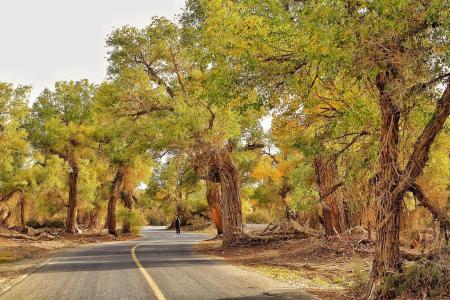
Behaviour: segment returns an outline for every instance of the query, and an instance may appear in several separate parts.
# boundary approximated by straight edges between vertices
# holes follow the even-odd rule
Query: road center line
[[[163,294],[156,283],[150,275],[145,269],[138,259],[136,255],[136,249],[140,246],[151,243],[166,240],[172,239],[177,236],[172,236],[174,237],[169,238],[152,241],[148,241],[140,244],[135,245],[131,250],[131,255],[134,261],[143,275],[153,292],[158,300],[166,300],[165,296]]]

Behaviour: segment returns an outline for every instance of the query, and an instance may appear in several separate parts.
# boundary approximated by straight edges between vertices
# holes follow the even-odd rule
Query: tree
[[[57,155],[67,163],[69,167],[68,176],[68,184],[69,188],[68,197],[68,206],[66,222],[66,230],[69,234],[77,232],[78,186],[80,171],[80,160],[89,153],[92,142],[91,136],[93,132],[93,128],[91,116],[92,110],[93,98],[95,91],[95,87],[86,80],[83,80],[75,82],[56,82],[54,91],[47,89],[44,90],[33,104],[31,114],[28,121],[29,136],[33,146],[48,155]]]
[[[17,198],[21,213],[21,222],[23,226],[25,222],[24,215],[24,192],[28,187],[28,183],[25,179],[26,171],[26,162],[30,149],[27,140],[27,134],[23,127],[23,120],[28,115],[29,111],[27,106],[29,93],[31,88],[27,86],[19,86],[15,88],[11,84],[0,82],[0,179],[0,204],[8,202],[12,199]],[[0,223],[5,223],[11,215],[11,211],[6,207],[0,206]]]
[[[259,4],[254,1],[250,3],[215,1],[207,4],[211,38],[221,53],[228,53],[251,70],[263,84],[260,90],[277,92],[282,86],[284,93],[267,93],[282,99],[309,97],[311,90],[319,79],[327,85],[334,85],[337,79],[352,84],[362,91],[363,97],[370,103],[378,102],[380,122],[373,134],[379,137],[378,170],[375,175],[377,200],[377,229],[376,247],[370,289],[370,298],[390,298],[389,289],[383,287],[388,274],[399,270],[400,263],[399,240],[401,202],[406,192],[412,188],[425,167],[432,144],[445,125],[449,112],[447,80],[449,76],[448,71],[448,8],[443,1],[426,1],[419,3],[408,1],[365,1],[361,2],[335,1],[290,2],[272,1]],[[413,145],[405,144],[409,149],[404,156],[400,156],[402,149],[401,145],[409,136],[399,134],[406,131],[410,113],[416,109],[427,109],[432,115]],[[232,29],[219,38],[218,24]],[[334,106],[328,105],[324,117],[337,113]],[[351,114],[355,109],[353,105],[341,109]],[[426,103],[435,103],[434,113]],[[322,136],[319,140],[333,137]],[[304,106],[311,102],[305,100]]]
[[[152,147],[152,131],[142,123],[140,119],[134,119],[144,110],[147,115],[172,110],[169,106],[164,104],[163,98],[159,92],[154,90],[148,85],[146,76],[140,72],[135,72],[127,70],[110,82],[104,82],[99,88],[95,98],[95,111],[96,139],[101,143],[103,153],[109,161],[112,169],[115,174],[111,184],[108,205],[107,224],[109,233],[116,235],[116,204],[118,199],[122,199],[125,206],[131,214],[136,197],[134,191],[139,180],[146,176],[149,168],[151,156],[149,151]],[[130,224],[123,224],[123,233],[128,233],[131,229]],[[143,173],[138,172],[141,169]]]
[[[232,242],[235,230],[242,230],[242,225],[239,174],[232,157],[230,139],[237,138],[240,134],[241,121],[250,122],[258,115],[250,113],[244,116],[228,104],[237,98],[238,91],[225,93],[235,75],[227,71],[226,64],[211,68],[211,59],[194,50],[198,45],[198,41],[193,41],[185,34],[188,29],[180,28],[163,18],[155,18],[150,25],[141,30],[129,27],[124,27],[112,33],[107,41],[110,51],[110,64],[109,71],[114,77],[128,69],[145,73],[153,88],[158,92],[167,105],[167,110],[174,113],[155,121],[162,125],[159,129],[157,144],[163,149],[184,152],[189,156],[198,175],[206,180],[220,183],[224,225],[224,240]],[[137,116],[151,125],[151,113],[144,107],[139,108],[133,113],[128,113],[129,117]]]

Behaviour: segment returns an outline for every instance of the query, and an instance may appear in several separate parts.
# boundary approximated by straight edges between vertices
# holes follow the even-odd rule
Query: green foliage
[[[29,219],[28,221],[27,219],[26,226],[36,229],[41,228],[41,225],[37,220],[33,219]]]
[[[26,222],[26,226],[36,229],[43,228],[64,228],[65,224],[63,220],[55,219],[52,220],[46,219],[41,223],[34,219],[30,219]]]
[[[440,259],[432,260],[427,260],[425,259],[417,262],[413,262],[405,265],[403,272],[389,275],[386,280],[383,289],[389,290],[393,290],[395,295],[407,294],[411,295],[415,294],[420,296],[426,293],[427,296],[439,298],[449,296],[450,286],[450,271],[448,263],[448,258],[442,256]]]
[[[26,163],[29,156],[30,150],[26,131],[22,128],[23,120],[27,117],[29,110],[27,106],[28,98],[31,88],[26,86],[19,86],[14,88],[11,84],[0,82],[0,195],[5,194],[16,188],[25,188],[27,183],[24,177],[28,167]]]
[[[27,125],[30,137],[34,147],[50,153],[55,152],[65,154],[71,149],[77,147],[89,145],[92,132],[91,116],[93,100],[93,96],[95,92],[95,87],[86,80],[74,82],[56,82],[54,92],[46,88],[32,105],[32,112]]]
[[[266,224],[274,222],[273,221],[273,217],[268,213],[263,211],[259,211],[259,210],[247,214],[245,218],[245,219],[247,223],[260,224]]]
[[[353,291],[358,295],[361,295],[365,293],[367,289],[367,285],[369,281],[369,273],[367,269],[368,268],[364,268],[364,262],[361,260],[356,260],[353,264],[352,271],[352,282],[351,286]]]
[[[120,210],[119,208],[117,215],[119,222],[124,223],[129,223],[131,226],[131,232],[135,235],[141,234],[140,233],[141,229],[144,224],[145,224],[145,220],[143,215],[140,211],[136,210],[131,211],[125,208],[121,208]]]

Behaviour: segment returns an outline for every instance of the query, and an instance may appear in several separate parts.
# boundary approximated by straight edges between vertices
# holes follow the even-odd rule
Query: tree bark
[[[388,299],[391,297],[386,293],[382,293],[381,289],[385,275],[397,271],[399,267],[400,254],[399,249],[400,213],[401,203],[403,195],[392,193],[399,181],[398,154],[400,113],[394,103],[390,92],[386,89],[389,79],[393,74],[391,69],[378,74],[376,84],[379,91],[379,102],[381,113],[381,118],[379,160],[379,175],[376,190],[376,220],[377,228],[375,242],[375,251],[369,288],[369,299]]]
[[[20,208],[20,214],[21,226],[24,227],[25,227],[26,222],[25,217],[25,197],[23,193],[21,193],[20,196],[19,204]]]
[[[68,158],[68,162],[70,166],[71,170],[69,172],[69,200],[67,216],[66,221],[66,232],[72,234],[77,233],[77,220],[78,198],[78,186],[79,168],[78,161],[73,151]]]
[[[344,231],[347,227],[345,222],[343,205],[344,195],[339,178],[337,165],[335,159],[329,158],[322,156],[317,156],[314,161],[317,183],[320,197],[322,201],[323,219],[326,236],[331,236]]]
[[[227,247],[232,245],[237,242],[238,234],[243,231],[242,211],[242,207],[240,195],[240,179],[239,172],[235,166],[227,150],[223,155],[222,158],[220,173],[221,198],[223,213],[223,246]]]
[[[221,202],[220,197],[221,189],[220,184],[215,183],[207,179],[207,185],[206,196],[208,204],[210,209],[211,215],[211,219],[215,225],[217,230],[218,235],[223,234],[223,226]]]
[[[116,173],[115,177],[111,185],[110,196],[108,204],[107,222],[108,232],[110,234],[117,235],[116,226],[116,205],[119,195],[123,181],[124,175],[124,166],[119,166]]]
[[[242,212],[242,206],[240,196],[240,179],[239,172],[234,163],[231,157],[230,152],[226,147],[221,149],[216,149],[207,146],[196,154],[196,171],[202,170],[206,171],[207,180],[220,185],[220,201],[222,210],[223,244],[224,247],[229,247],[237,242],[243,229]]]
[[[405,171],[401,171],[398,165],[399,131],[400,112],[394,103],[391,92],[386,87],[389,82],[395,79],[396,73],[395,68],[391,67],[377,75],[376,82],[379,93],[379,103],[381,114],[381,124],[379,156],[379,172],[377,177],[376,188],[377,207],[376,218],[377,226],[374,257],[369,288],[368,299],[391,299],[394,295],[390,294],[389,289],[382,289],[386,275],[399,271],[401,264],[399,246],[400,222],[400,213],[401,203],[407,190],[413,186],[415,181],[422,171],[426,163],[431,145],[443,127],[450,112],[450,84],[448,84],[441,98],[437,101],[435,111],[433,116],[418,138],[414,146],[413,152],[409,158]]]

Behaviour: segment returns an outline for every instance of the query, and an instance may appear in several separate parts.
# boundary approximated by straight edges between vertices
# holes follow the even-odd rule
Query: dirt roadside
[[[204,255],[222,258],[233,264],[243,266],[289,284],[324,299],[338,300],[343,299],[360,299],[369,278],[372,260],[373,246],[360,235],[341,235],[340,237],[324,238],[313,237],[306,239],[295,239],[280,241],[262,245],[244,246],[222,249],[220,240],[204,241],[197,246],[197,251]]]

